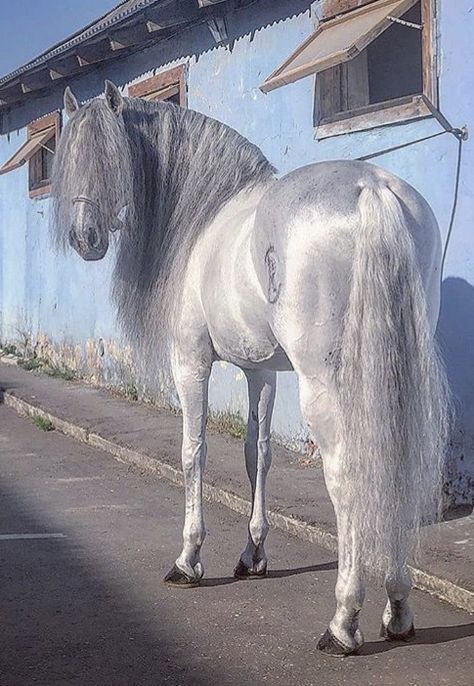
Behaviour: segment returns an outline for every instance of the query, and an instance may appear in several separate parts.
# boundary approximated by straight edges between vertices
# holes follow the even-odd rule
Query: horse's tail
[[[349,504],[348,512],[362,561],[373,569],[391,569],[393,565],[403,564],[409,551],[410,529],[417,533],[422,522],[438,518],[441,501],[442,472],[449,425],[449,394],[443,368],[436,351],[433,332],[428,319],[426,298],[413,242],[398,199],[386,185],[362,188],[359,203],[361,221],[356,237],[349,304],[344,323],[337,376],[342,454],[342,467]]]

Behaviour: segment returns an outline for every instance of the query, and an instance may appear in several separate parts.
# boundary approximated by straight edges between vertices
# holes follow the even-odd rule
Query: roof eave
[[[204,21],[211,14],[215,12],[215,5],[223,3],[231,4],[225,0],[181,0],[178,10],[171,7],[173,0],[139,0],[132,10],[114,15],[113,21],[107,21],[108,14],[71,37],[11,73],[0,79],[0,111],[16,105],[49,90],[60,82],[85,73],[98,64],[122,57],[149,46],[158,41],[169,38],[191,26]]]

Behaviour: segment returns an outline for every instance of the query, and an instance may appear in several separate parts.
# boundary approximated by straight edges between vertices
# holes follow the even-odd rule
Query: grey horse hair
[[[122,113],[117,117],[102,99],[93,100],[76,112],[62,134],[56,155],[53,178],[55,240],[58,247],[65,248],[70,224],[71,198],[78,195],[93,196],[100,205],[103,221],[112,228],[120,205],[129,204],[126,225],[119,234],[112,292],[118,307],[118,316],[125,335],[145,363],[142,373],[149,382],[158,379],[162,387],[169,382],[169,351],[174,332],[184,274],[193,246],[224,204],[241,191],[269,180],[276,172],[260,149],[230,127],[200,113],[168,103],[125,98]]]
[[[421,525],[439,519],[441,505],[442,477],[453,414],[446,374],[433,340],[433,335],[427,314],[426,299],[413,240],[408,230],[400,204],[388,187],[375,190],[369,187],[362,190],[360,198],[361,223],[357,233],[352,269],[351,293],[344,323],[337,374],[338,411],[343,479],[347,508],[345,515],[352,525],[361,561],[372,570],[393,570],[403,564],[408,553],[417,554]]]
[[[66,126],[59,140],[54,160],[52,176],[53,218],[52,222],[53,238],[57,248],[63,250],[67,248],[69,232],[73,222],[73,198],[79,196],[86,197],[97,202],[100,209],[100,223],[107,228],[112,228],[119,210],[127,201],[133,203],[133,175],[131,151],[126,141],[126,133],[123,119],[116,116],[105,104],[105,100],[93,100],[76,112]],[[134,214],[131,206],[129,216]]]

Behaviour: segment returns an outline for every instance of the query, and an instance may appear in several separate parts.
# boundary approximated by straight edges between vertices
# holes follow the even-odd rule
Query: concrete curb
[[[62,419],[44,410],[40,407],[17,397],[11,392],[5,391],[3,396],[4,404],[13,409],[20,415],[32,417],[38,416],[51,421],[56,429],[66,435],[110,454],[119,461],[166,480],[177,486],[183,486],[182,472],[157,458],[153,458],[109,440],[85,428]],[[417,588],[441,599],[460,609],[474,613],[474,593],[451,582],[410,565],[414,583]],[[309,523],[275,510],[268,510],[267,515],[271,525],[305,541],[318,544],[333,552],[337,551],[337,537],[320,525]],[[203,483],[203,495],[207,501],[218,503],[242,515],[250,516],[251,502],[221,487]]]

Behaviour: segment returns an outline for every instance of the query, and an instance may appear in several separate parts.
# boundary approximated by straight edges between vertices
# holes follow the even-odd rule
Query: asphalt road
[[[442,684],[474,686],[474,618],[426,595],[414,591],[412,598],[417,620],[417,640],[411,644],[388,643],[377,637],[385,597],[382,589],[370,587],[361,624],[367,641],[360,654],[340,661],[318,653],[316,643],[332,615],[336,562],[330,553],[275,531],[269,535],[270,576],[266,579],[234,582],[231,574],[246,537],[246,520],[218,505],[206,505],[208,533],[204,554],[207,579],[198,589],[173,590],[160,582],[179,551],[183,504],[180,490],[158,479],[136,473],[106,455],[53,432],[47,433],[0,405],[0,686],[58,685],[99,686],[259,686],[263,684],[291,686],[377,686],[437,686]]]

